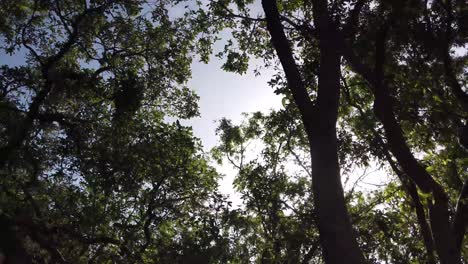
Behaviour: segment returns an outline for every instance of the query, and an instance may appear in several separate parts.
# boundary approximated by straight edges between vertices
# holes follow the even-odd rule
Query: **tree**
[[[250,263],[461,263],[468,255],[464,241],[468,219],[466,198],[468,194],[466,52],[466,8],[461,1],[386,1],[262,0],[258,6],[251,0],[191,2],[181,17],[170,15],[169,9],[184,1],[101,0],[89,1],[22,0],[1,2],[0,31],[2,51],[26,59],[19,66],[3,65],[0,69],[0,257],[15,263]],[[233,36],[218,57],[227,59],[222,69],[242,74],[247,71],[250,56],[262,58],[265,65],[277,71],[269,84],[282,96],[284,108],[267,114],[253,113],[240,126],[225,119],[220,121],[218,131],[221,141],[211,155],[219,161],[226,160],[238,170],[234,188],[242,194],[244,206],[236,209],[217,190],[219,176],[189,128],[168,120],[189,118],[198,115],[197,95],[186,86],[194,56],[207,63],[218,33],[227,27]],[[354,185],[343,188],[356,169],[365,171],[374,166],[389,175],[389,182],[379,189],[365,192]],[[263,15],[254,17],[252,9],[263,9]]]
[[[215,156],[220,161],[224,160],[233,165],[238,173],[234,182],[237,190],[241,193],[244,206],[232,212],[235,219],[228,225],[238,230],[231,241],[235,256],[239,254],[240,259],[255,261],[266,263],[321,263],[318,233],[315,223],[309,220],[314,214],[310,187],[310,165],[307,161],[308,153],[308,143],[296,107],[292,104],[286,104],[284,110],[274,111],[268,114],[256,113],[249,115],[241,125],[236,125],[227,120],[221,120],[219,127],[220,145],[213,150]],[[374,263],[382,262],[395,263],[430,262],[426,250],[426,240],[414,238],[424,236],[424,232],[420,232],[417,226],[421,218],[421,209],[426,200],[412,200],[412,187],[406,182],[398,183],[393,180],[384,187],[372,191],[355,188],[371,172],[366,169],[355,182],[345,180],[346,189],[345,196],[354,227],[357,231],[360,245],[369,262]],[[340,166],[343,170],[343,176],[348,178],[356,175],[356,169],[369,167],[371,152],[378,157],[382,145],[370,146],[365,142],[353,142],[348,128],[339,125],[338,136],[340,143]],[[385,164],[385,156],[379,163],[380,169],[391,173],[392,167]],[[367,116],[356,116],[351,119],[360,119]]]
[[[0,188],[1,252],[9,263],[136,263],[201,260],[205,262],[213,261],[221,255],[223,244],[214,224],[224,211],[224,198],[216,192],[218,175],[202,152],[200,142],[194,138],[190,128],[163,121],[168,116],[185,118],[197,115],[197,96],[185,86],[190,74],[190,63],[196,47],[195,40],[202,26],[194,27],[189,17],[171,18],[167,12],[170,2],[151,5],[150,12],[145,12],[145,1],[2,1],[0,30],[3,51],[20,56],[25,52],[26,60],[22,66],[1,66],[0,86]]]
[[[239,126],[233,125],[231,121],[225,119],[220,121],[218,131],[222,143],[213,149],[213,153],[220,163],[226,158],[237,170],[238,174],[234,182],[235,188],[241,194],[245,207],[238,209],[239,218],[243,218],[252,231],[243,236],[249,239],[248,246],[251,250],[250,256],[253,261],[263,263],[308,263],[317,258],[319,248],[318,235],[314,225],[310,220],[315,210],[309,202],[312,198],[309,189],[310,181],[309,177],[310,171],[302,161],[303,149],[302,141],[306,140],[299,120],[291,119],[291,113],[284,111],[277,111],[265,116],[261,113],[253,113],[245,123]],[[291,161],[297,163],[292,166]]]
[[[294,101],[299,111],[309,139],[312,161],[312,186],[325,263],[363,263],[364,259],[357,245],[345,206],[340,180],[336,153],[339,148],[335,131],[335,125],[338,116],[346,119],[358,114],[347,108],[346,104],[361,110],[362,118],[377,117],[370,124],[366,124],[366,133],[362,134],[362,127],[356,127],[359,123],[349,124],[355,137],[364,136],[371,148],[378,150],[376,157],[389,163],[404,185],[409,197],[413,200],[430,261],[434,243],[440,263],[460,263],[461,246],[466,228],[466,184],[460,184],[467,176],[457,168],[465,168],[466,153],[456,141],[455,131],[466,123],[466,89],[458,80],[463,74],[466,55],[454,56],[450,54],[453,49],[466,45],[466,10],[460,1],[409,2],[363,1],[262,1],[265,17],[250,17],[248,5],[252,1],[236,1],[237,12],[228,7],[229,1],[220,1],[213,5],[214,13],[228,21],[241,20],[240,26],[233,26],[242,32],[235,35],[241,48],[246,42],[255,47],[246,49],[254,55],[264,56],[265,60],[271,62],[271,49],[267,46],[266,51],[259,51],[271,36],[271,45],[278,57],[288,84],[288,90],[279,90]],[[450,186],[448,179],[430,173],[435,169],[414,158],[414,151],[422,152],[426,163],[438,163],[444,160],[452,179],[457,179],[457,184]],[[348,95],[339,107],[340,90],[358,96],[358,104]],[[244,38],[250,30],[264,32],[252,38]],[[429,208],[429,225],[427,222],[423,205]],[[421,203],[420,196],[428,200],[427,204]],[[348,80],[354,80],[353,85],[347,86]],[[459,142],[463,144],[463,131]],[[424,99],[415,102],[415,97]],[[375,99],[369,103],[369,96]],[[422,136],[417,128],[424,131]],[[454,194],[450,188],[456,189]]]

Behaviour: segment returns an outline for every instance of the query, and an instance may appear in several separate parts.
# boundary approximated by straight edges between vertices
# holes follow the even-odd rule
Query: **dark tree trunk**
[[[386,160],[394,172],[400,180],[405,191],[413,203],[414,208],[416,213],[421,234],[422,235],[427,254],[427,264],[436,264],[434,253],[434,243],[431,230],[429,225],[427,221],[425,210],[418,193],[417,188],[413,181],[405,174],[400,170],[390,154],[390,151],[387,144],[383,139],[379,133],[373,128],[372,132],[378,143],[381,147]],[[351,100],[349,93],[349,89],[345,81],[345,84],[344,82],[348,103],[359,111],[362,116],[366,115],[365,114],[361,107],[357,104]]]
[[[412,153],[407,143],[402,129],[396,118],[393,108],[393,99],[390,94],[388,86],[384,79],[385,39],[385,33],[378,36],[376,43],[376,62],[374,70],[362,63],[354,54],[353,50],[342,40],[344,53],[345,57],[351,65],[353,69],[365,79],[374,95],[374,111],[377,117],[383,125],[385,134],[390,150],[397,160],[399,165],[403,171],[423,192],[432,194],[433,202],[430,206],[429,211],[429,216],[435,247],[442,264],[456,264],[461,263],[460,254],[457,250],[455,236],[452,235],[452,230],[448,207],[448,197],[440,184],[421,166]]]
[[[328,264],[339,264],[344,263],[357,264],[365,263],[364,257],[358,246],[347,211],[341,182],[337,151],[336,123],[339,103],[340,75],[340,55],[335,45],[336,41],[334,31],[328,31],[328,17],[321,14],[315,17],[322,27],[319,36],[321,57],[320,58],[319,83],[317,104],[313,106],[303,82],[302,77],[295,62],[290,45],[285,35],[275,0],[261,0],[266,16],[267,26],[271,36],[273,45],[281,62],[288,82],[288,86],[292,93],[296,104],[300,111],[302,120],[305,126],[309,140],[312,162],[312,176],[314,199],[317,215],[317,220],[324,260]],[[315,14],[321,10],[314,10]],[[317,7],[322,5],[318,2]]]

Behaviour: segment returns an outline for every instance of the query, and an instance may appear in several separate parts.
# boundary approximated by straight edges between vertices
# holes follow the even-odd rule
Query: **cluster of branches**
[[[0,68],[0,229],[0,260],[9,263],[165,263],[174,261],[184,263],[368,263],[375,262],[410,263],[414,260],[422,262],[457,264],[468,254],[463,243],[468,221],[467,120],[466,57],[467,11],[463,1],[411,1],[321,0],[261,1],[261,16],[251,17],[257,6],[250,1],[230,1],[190,2],[183,17],[170,16],[169,8],[181,8],[180,1],[100,0],[92,1],[23,0],[1,2],[0,19],[1,48],[5,52],[24,57],[24,66],[5,65]],[[220,162],[224,157],[239,171],[234,184],[245,205],[235,210],[217,190],[219,176],[187,127],[165,121],[166,117],[189,118],[197,115],[197,96],[185,86],[190,76],[190,64],[195,54],[207,62],[218,33],[228,27],[233,37],[218,56],[227,59],[224,70],[245,73],[250,55],[262,58],[267,66],[279,71],[269,83],[283,98],[284,109],[267,114],[255,113],[243,124],[237,125],[222,119],[218,131],[222,142],[211,153]],[[342,174],[351,175],[353,167],[368,168],[375,163],[397,176],[381,190],[365,193],[352,188],[345,193],[342,184]],[[260,150],[250,159],[252,149]]]

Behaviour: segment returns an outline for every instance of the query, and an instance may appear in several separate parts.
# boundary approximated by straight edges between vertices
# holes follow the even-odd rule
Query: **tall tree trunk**
[[[442,264],[459,264],[461,261],[457,249],[455,236],[453,236],[448,207],[448,197],[440,184],[421,166],[412,153],[407,143],[402,129],[396,118],[393,108],[393,99],[390,94],[388,86],[384,79],[385,41],[385,34],[379,34],[376,43],[376,62],[374,70],[361,62],[355,55],[351,47],[341,40],[345,57],[351,65],[354,71],[361,75],[367,82],[374,95],[374,111],[377,117],[383,125],[386,138],[388,141],[390,150],[397,160],[404,173],[424,192],[432,194],[433,203],[429,205],[429,217],[436,250]]]
[[[426,219],[426,214],[418,193],[417,188],[413,181],[405,174],[400,170],[390,154],[390,150],[380,134],[374,129],[372,129],[372,133],[381,147],[386,161],[387,161],[394,172],[400,180],[405,191],[413,203],[419,226],[426,250],[427,254],[427,264],[435,264],[436,262],[434,254],[434,243],[431,229]],[[361,116],[365,116],[363,109],[351,99],[349,92],[349,88],[344,79],[343,79],[345,90],[346,98],[349,104],[358,110]]]
[[[300,111],[302,120],[305,126],[309,141],[312,161],[312,176],[314,199],[317,215],[317,220],[324,260],[326,264],[344,263],[357,264],[365,263],[365,259],[358,246],[346,207],[340,175],[337,151],[336,123],[338,114],[340,79],[340,55],[335,45],[336,41],[334,31],[328,32],[328,16],[317,15],[322,27],[319,36],[321,54],[320,58],[319,81],[317,104],[313,105],[310,99],[300,73],[294,59],[290,45],[285,35],[275,0],[262,0],[267,22],[267,27],[272,39],[272,43],[282,64],[288,82],[288,86],[292,93],[296,104]],[[314,10],[315,13],[321,10]]]

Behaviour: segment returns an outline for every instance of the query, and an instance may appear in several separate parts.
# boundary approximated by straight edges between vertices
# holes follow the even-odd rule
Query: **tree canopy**
[[[21,64],[0,66],[0,263],[423,263],[462,264],[468,260],[466,233],[468,222],[468,104],[467,71],[468,8],[464,1],[452,0],[419,1],[313,0],[241,0],[185,1],[107,0],[75,1],[38,0],[0,1],[0,41],[2,53],[16,56]],[[218,120],[219,143],[209,154],[203,150],[201,141],[180,120],[198,116],[198,94],[188,86],[193,58],[207,63],[214,56],[225,61],[222,70],[245,74],[252,58],[260,59],[264,67],[276,71],[269,83],[273,92],[283,97],[283,108],[265,113],[247,113],[242,124],[226,119]],[[231,165],[237,173],[233,185],[242,200],[242,207],[233,207],[227,196],[218,190],[221,175],[216,168],[216,162]],[[374,188],[358,188],[359,181],[373,169],[386,175],[386,182]],[[212,48],[222,32],[229,32],[229,39],[223,39],[224,49],[218,52]],[[184,10],[182,15],[173,15],[172,9]]]

